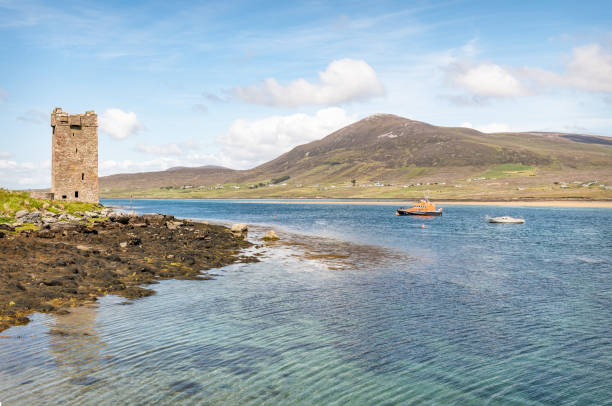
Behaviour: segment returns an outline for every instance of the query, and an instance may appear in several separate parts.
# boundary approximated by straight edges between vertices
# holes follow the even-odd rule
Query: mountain
[[[218,166],[204,166],[200,167],[175,167],[162,171],[112,175],[99,178],[100,189],[130,189],[157,188],[170,186],[174,187],[187,185],[221,184],[229,181],[235,177],[240,171]]]
[[[509,133],[487,134],[469,128],[453,127],[441,127],[392,115],[380,114],[366,118],[339,130],[320,140],[299,146],[271,161],[251,170],[253,176],[264,177],[268,174],[287,175],[314,180],[324,175],[327,179],[342,177],[365,177],[374,180],[378,177],[394,179],[400,177],[403,172],[437,172],[446,168],[485,167],[506,164],[517,164],[542,167],[553,166],[571,168],[598,166],[610,166],[612,158],[612,140],[604,137],[557,133]]]
[[[458,127],[442,127],[389,114],[375,114],[332,133],[322,139],[299,146],[266,163],[249,170],[240,171],[219,167],[181,168],[158,172],[114,175],[100,178],[101,189],[138,188],[190,185],[211,185],[233,182],[242,184],[264,182],[289,176],[292,183],[328,184],[335,182],[348,182],[353,179],[362,182],[408,182],[419,179],[451,179],[469,176],[500,167],[537,168],[542,172],[592,171],[606,173],[612,167],[612,139],[590,135],[542,132],[504,133],[487,134],[473,129]]]

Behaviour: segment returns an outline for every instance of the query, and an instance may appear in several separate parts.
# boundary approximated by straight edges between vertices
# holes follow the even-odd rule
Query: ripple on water
[[[260,205],[241,206],[255,222],[265,223],[273,214],[283,221],[278,230],[282,242],[260,248],[262,263],[233,265],[216,271],[215,281],[167,281],[155,286],[158,295],[134,301],[133,306],[120,306],[121,298],[103,297],[97,308],[86,308],[57,318],[37,314],[29,325],[8,330],[0,348],[0,392],[6,404],[63,403],[96,404],[127,403],[204,404],[606,404],[612,396],[608,382],[612,372],[610,246],[604,231],[612,225],[609,212],[564,211],[564,222],[555,210],[515,209],[507,213],[527,218],[524,228],[488,227],[477,209],[452,207],[443,219],[433,219],[423,231],[408,219],[396,219],[380,207],[354,208],[350,219],[338,208],[317,207],[305,209]],[[142,211],[172,211],[186,217],[234,218],[231,204],[199,202],[142,202]],[[309,223],[325,227],[326,237],[294,233],[296,228],[311,231]],[[249,238],[255,238],[270,227],[254,227]],[[349,242],[327,237],[345,235]]]

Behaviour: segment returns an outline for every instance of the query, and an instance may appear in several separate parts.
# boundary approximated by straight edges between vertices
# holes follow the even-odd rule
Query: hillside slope
[[[548,133],[510,133],[488,134],[466,128],[440,127],[391,115],[374,115],[343,128],[320,140],[299,146],[271,161],[251,170],[249,176],[263,178],[271,174],[275,176],[287,175],[307,181],[314,181],[339,177],[395,180],[426,171],[432,173],[446,168],[485,167],[506,164],[517,164],[540,167],[569,168],[586,168],[610,166],[612,161],[612,141],[605,138],[572,134]]]
[[[116,175],[100,178],[100,186],[103,195],[111,190],[126,189],[145,189],[187,185],[200,186],[235,183],[244,185],[266,183],[273,179],[288,178],[293,185],[345,183],[355,180],[360,184],[377,181],[385,183],[406,183],[422,181],[454,181],[488,173],[491,177],[498,173],[506,177],[521,176],[520,183],[533,184],[550,175],[562,174],[565,181],[587,180],[594,176],[612,184],[612,139],[588,135],[538,132],[486,134],[473,129],[457,127],[441,127],[388,114],[377,114],[347,126],[321,139],[297,147],[268,162],[249,170],[240,171],[219,167],[179,168],[158,172]],[[249,196],[265,195],[261,191],[250,192]],[[526,175],[536,178],[527,179]]]
[[[147,172],[128,174],[117,174],[99,178],[100,189],[117,188],[133,188],[137,189],[157,187],[174,187],[187,185],[221,184],[229,181],[242,172],[227,168],[216,166],[190,167],[182,167],[170,168],[164,171]]]

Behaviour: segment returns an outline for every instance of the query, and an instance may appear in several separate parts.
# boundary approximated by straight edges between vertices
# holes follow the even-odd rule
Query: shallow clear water
[[[447,206],[443,217],[427,219],[394,216],[393,206],[280,204],[219,201],[136,201],[138,212],[162,212],[184,217],[269,224],[286,236],[304,234],[303,245],[265,248],[261,263],[234,265],[215,271],[219,276],[213,281],[166,281],[154,286],[158,294],[122,307],[122,298],[108,297],[67,316],[35,315],[32,324],[0,332],[0,401],[3,405],[26,404],[439,404],[534,404],[612,404],[612,210]],[[330,237],[323,244],[328,252],[346,251],[350,257],[341,271],[323,257],[303,255],[318,238],[312,236]],[[493,225],[485,222],[485,214],[523,216],[525,225]],[[56,327],[73,333],[66,335],[48,334]],[[110,204],[126,204],[125,200],[104,202]]]

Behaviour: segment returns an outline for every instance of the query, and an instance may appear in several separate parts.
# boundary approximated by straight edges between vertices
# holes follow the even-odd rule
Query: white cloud
[[[605,51],[602,47],[597,44],[592,44],[576,48],[573,51],[572,59],[568,65],[568,70],[567,75],[573,85],[578,88],[588,91],[599,92],[612,92],[612,53]]]
[[[512,128],[508,124],[502,123],[490,123],[485,125],[479,126],[474,126],[469,122],[465,122],[460,125],[462,127],[475,129],[484,133],[490,133],[511,132]]]
[[[0,88],[0,102],[4,102],[4,101],[8,100],[9,94],[4,90]]]
[[[483,63],[475,65],[468,62],[462,62],[452,61],[446,68],[447,78],[452,85],[462,88],[475,97],[472,101],[481,101],[488,98],[506,98],[526,95],[531,93],[531,89],[546,87],[551,88],[570,88],[589,92],[612,93],[612,51],[597,44],[590,44],[574,48],[561,73],[556,72],[536,67],[506,68],[490,63]],[[469,103],[470,99],[455,95],[450,98],[460,104]],[[530,88],[526,87],[523,82],[529,82]]]
[[[5,152],[0,151],[0,159],[8,159],[12,157],[13,155],[11,153]]]
[[[536,68],[525,68],[523,71],[526,77],[533,79],[543,85],[554,87],[568,87],[590,92],[597,92],[612,93],[612,53],[604,49],[598,44],[592,44],[574,48],[565,68],[565,71],[561,74]]]
[[[331,62],[325,71],[318,74],[320,83],[311,83],[302,78],[293,81],[286,85],[281,85],[273,78],[268,78],[259,85],[253,85],[245,87],[234,87],[233,92],[237,97],[245,102],[262,105],[292,107],[303,105],[327,105],[369,99],[386,93],[373,68],[362,60],[342,59]]]
[[[131,135],[138,133],[141,130],[145,128],[140,122],[134,112],[125,112],[117,108],[108,108],[100,117],[100,123],[99,121],[100,130],[104,132],[113,138],[118,139],[124,139]]]
[[[455,63],[449,67],[447,72],[448,78],[453,85],[460,87],[472,94],[482,97],[501,98],[514,97],[528,94],[527,90],[511,72],[501,66],[489,63],[483,63],[475,66],[466,64]]]
[[[274,158],[286,152],[299,145],[319,139],[340,128],[354,121],[354,117],[350,117],[343,109],[335,107],[319,110],[315,115],[297,114],[285,116],[274,116],[255,121],[237,120],[233,122],[228,131],[216,139],[222,147],[222,161],[229,163],[235,168],[245,169],[250,168]]]

